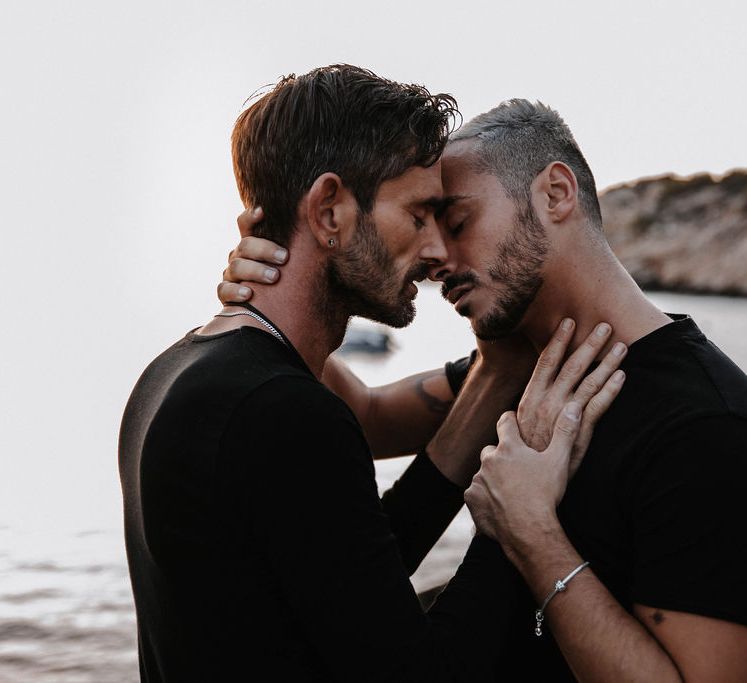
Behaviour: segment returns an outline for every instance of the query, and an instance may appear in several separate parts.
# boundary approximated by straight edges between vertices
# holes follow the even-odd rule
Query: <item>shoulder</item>
[[[638,478],[634,497],[646,506],[660,500],[662,496],[680,501],[682,509],[686,508],[708,517],[718,508],[731,506],[747,497],[747,419],[733,414],[715,414],[703,416],[687,421],[661,435],[656,445],[652,448],[646,471]]]
[[[687,351],[690,358],[690,362],[699,369],[702,374],[704,381],[701,391],[707,391],[713,394],[713,408],[719,408],[721,413],[728,414],[747,419],[747,375],[725,354],[704,335],[701,339],[691,340],[686,344]]]
[[[720,416],[747,419],[747,375],[698,329],[694,321],[686,316],[677,316],[676,320],[633,344],[623,366],[627,374],[626,386],[618,402],[626,407],[625,414],[638,415],[643,422],[639,428],[646,433],[649,426],[655,426],[654,437],[658,435],[667,436],[688,428],[691,422]]]
[[[306,420],[341,421],[358,426],[357,420],[346,403],[315,378],[302,373],[291,372],[272,375],[243,400],[244,406],[261,406],[263,414],[272,415],[282,415],[290,421]]]
[[[744,447],[747,442],[747,417],[727,412],[716,411],[711,413],[704,413],[688,420],[684,420],[675,426],[663,432],[654,450],[662,455],[668,454],[679,462],[691,462],[694,469],[698,470],[707,469],[715,462],[725,465],[730,462],[744,466],[747,462],[747,452]]]
[[[327,463],[334,463],[338,456],[348,459],[358,453],[368,464],[372,459],[362,429],[352,412],[343,401],[313,377],[292,373],[274,375],[245,396],[236,406],[227,426],[224,443],[246,443],[247,433],[251,434],[251,441],[257,452],[281,453],[285,459],[296,461],[323,455],[320,459]]]

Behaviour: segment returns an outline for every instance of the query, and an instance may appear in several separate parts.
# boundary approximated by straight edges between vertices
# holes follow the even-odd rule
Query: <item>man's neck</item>
[[[576,349],[600,322],[608,322],[612,327],[612,333],[600,357],[606,354],[613,344],[619,341],[629,345],[672,321],[648,299],[614,255],[608,249],[589,247],[584,255],[575,254],[573,258],[559,259],[549,268],[543,287],[529,310],[522,326],[523,330],[538,351],[544,348],[563,318],[572,318],[576,323],[576,331],[569,351]]]
[[[342,343],[349,318],[347,311],[338,310],[328,302],[328,287],[323,263],[313,243],[300,237],[294,241],[290,251],[292,255],[282,269],[280,281],[276,284],[268,285],[253,283],[252,288],[254,292],[251,304],[264,315],[287,337],[314,375],[320,379],[327,357]],[[214,334],[249,325],[266,331],[266,326],[248,316],[241,315],[234,317],[218,317],[199,330],[199,334]]]

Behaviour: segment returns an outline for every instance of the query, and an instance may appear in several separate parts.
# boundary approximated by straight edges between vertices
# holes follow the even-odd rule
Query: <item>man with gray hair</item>
[[[505,511],[529,503],[542,461],[509,459],[491,446],[483,450],[481,466],[465,496],[478,530],[498,541],[525,579],[526,589],[499,668],[509,680],[662,681],[747,681],[747,538],[743,532],[747,491],[747,376],[702,334],[690,316],[664,314],[649,301],[614,255],[605,239],[593,175],[567,125],[552,108],[517,98],[475,118],[451,136],[441,161],[445,198],[440,217],[449,257],[429,272],[458,314],[469,318],[478,338],[490,340],[521,332],[538,349],[544,347],[561,320],[575,321],[571,351],[594,329],[605,339],[602,351],[619,352],[627,381],[617,401],[600,421],[585,458],[563,498],[528,532],[506,522]],[[499,441],[507,445],[521,439],[540,452],[548,444],[549,432],[536,433],[523,418],[532,401],[525,401],[518,411],[518,429],[507,419],[498,424]],[[234,260],[227,274],[244,285],[256,275],[256,264]],[[257,259],[266,254],[267,244],[244,239],[235,255]],[[538,383],[562,380],[540,362],[532,379]],[[240,298],[238,286],[224,283],[219,291],[223,300]],[[567,350],[560,345],[547,356],[555,362]]]

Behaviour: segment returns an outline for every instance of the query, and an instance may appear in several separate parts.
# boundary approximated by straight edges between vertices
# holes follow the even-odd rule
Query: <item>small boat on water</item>
[[[352,327],[348,329],[339,351],[344,354],[353,353],[362,353],[375,355],[389,353],[392,349],[392,342],[388,332],[368,328]]]

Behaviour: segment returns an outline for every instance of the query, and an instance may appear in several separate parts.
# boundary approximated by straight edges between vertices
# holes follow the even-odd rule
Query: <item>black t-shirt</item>
[[[588,451],[559,508],[560,520],[574,546],[617,600],[629,611],[637,603],[657,608],[681,611],[747,624],[747,511],[747,376],[707,339],[688,316],[672,316],[675,320],[631,345],[623,366],[627,379],[620,395],[598,425]],[[502,679],[547,682],[574,680],[549,632],[538,639],[534,634],[533,601],[525,589],[524,603],[509,634],[510,645],[500,667]],[[547,576],[548,593],[557,577]]]
[[[493,669],[517,595],[518,578],[498,546],[484,537],[475,537],[455,577],[427,614],[423,612],[408,578],[462,504],[462,492],[442,476],[425,455],[419,455],[394,487],[379,500],[371,456],[359,425],[349,408],[315,379],[295,350],[259,329],[246,327],[207,338],[190,334],[158,357],[143,373],[125,410],[120,437],[120,474],[123,488],[127,552],[137,612],[141,676],[143,681],[492,681]]]

